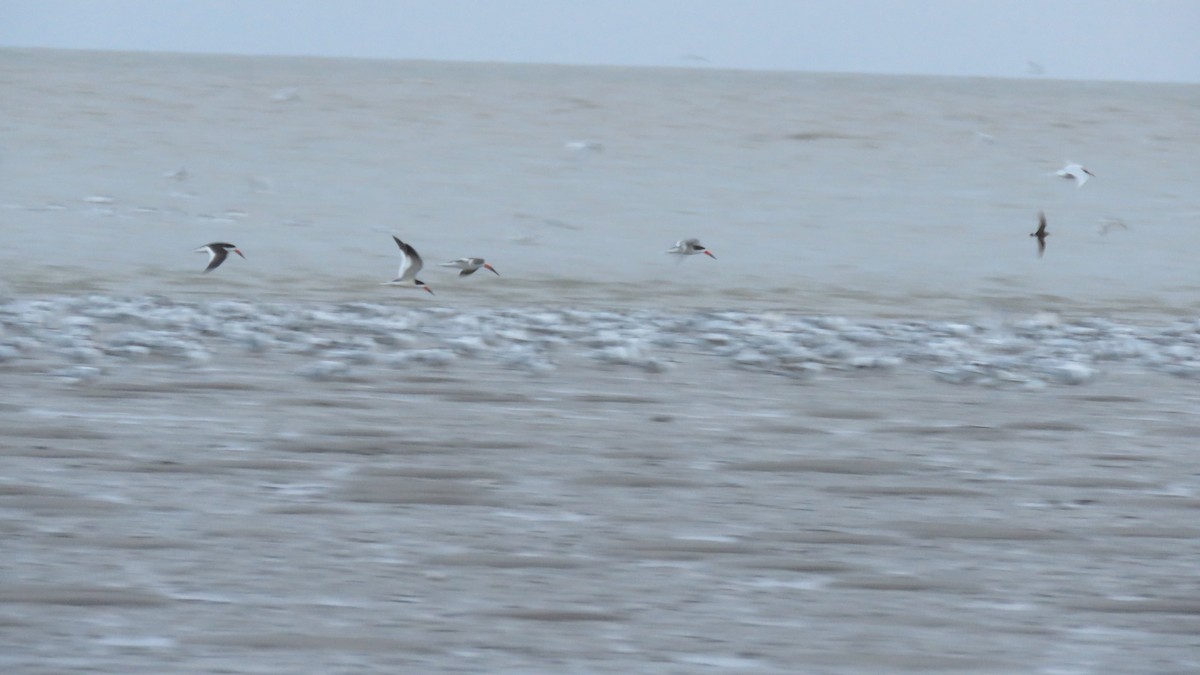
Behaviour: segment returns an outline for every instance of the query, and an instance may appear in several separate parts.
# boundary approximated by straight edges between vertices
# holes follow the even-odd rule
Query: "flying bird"
[[[414,288],[421,288],[433,295],[433,291],[422,281],[416,278],[416,274],[423,268],[423,261],[418,252],[410,245],[393,236],[401,252],[401,260],[396,278],[389,282],[384,282],[384,285],[393,285]]]
[[[230,251],[234,252],[245,259],[244,255],[234,244],[222,242],[213,242],[205,245],[194,250],[194,252],[206,252],[209,256],[209,262],[207,267],[202,271],[206,273],[220,266],[226,259]]]
[[[570,151],[580,153],[603,153],[605,148],[602,142],[590,140],[578,140],[565,142],[563,147]]]
[[[1044,254],[1046,237],[1050,234],[1046,229],[1047,224],[1044,213],[1039,211],[1039,228],[1028,236],[1036,237],[1038,244],[1038,253],[1039,259]]]
[[[1100,229],[1100,234],[1104,235],[1108,234],[1111,230],[1116,229],[1127,230],[1128,226],[1122,220],[1115,218],[1107,218],[1101,222]]]
[[[460,270],[459,277],[469,276],[481,268],[485,268],[499,276],[498,271],[490,264],[486,262],[484,258],[462,258],[451,261],[440,263],[440,266],[456,268]]]
[[[1087,169],[1079,164],[1071,162],[1057,171],[1055,175],[1068,180],[1075,180],[1077,188],[1080,188],[1088,181],[1089,177],[1094,177],[1095,175]]]
[[[716,260],[715,255],[704,246],[695,238],[684,239],[677,241],[674,247],[666,251],[668,254],[689,255],[694,255],[702,253]]]

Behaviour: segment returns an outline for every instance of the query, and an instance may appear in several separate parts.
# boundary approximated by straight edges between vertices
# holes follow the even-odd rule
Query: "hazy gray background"
[[[410,59],[629,65],[654,65],[878,73],[1200,82],[1200,3],[1189,0],[1146,1],[1110,0],[1006,0],[999,2],[852,0],[835,3],[788,0],[657,0],[636,3],[546,0],[343,0],[332,4],[323,0],[6,0],[0,4],[0,46],[335,56]]]

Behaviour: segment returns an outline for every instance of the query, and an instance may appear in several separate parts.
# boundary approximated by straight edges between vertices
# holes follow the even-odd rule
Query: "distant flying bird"
[[[423,262],[418,252],[410,245],[392,235],[401,252],[401,260],[396,278],[389,282],[384,282],[385,285],[393,285],[414,288],[421,288],[433,295],[433,291],[423,282],[415,278],[423,266]]]
[[[440,263],[440,266],[456,268],[460,270],[459,277],[469,276],[481,268],[485,268],[499,276],[498,271],[490,264],[485,262],[485,258],[462,258],[451,261]]]
[[[194,252],[206,252],[209,256],[209,262],[207,267],[202,271],[206,273],[220,266],[226,259],[230,251],[236,253],[245,259],[244,255],[234,244],[222,242],[214,242],[195,249]]]
[[[1107,218],[1101,222],[1100,231],[1101,235],[1105,235],[1114,229],[1128,230],[1128,226],[1122,220],[1114,218]]]
[[[1077,188],[1081,188],[1094,174],[1084,167],[1077,163],[1071,162],[1056,172],[1055,175],[1070,180],[1075,180]]]
[[[694,255],[702,253],[716,260],[715,255],[704,246],[695,238],[684,239],[677,241],[674,247],[666,251],[668,254],[689,255]]]
[[[975,143],[984,143],[991,144],[996,142],[996,138],[993,135],[976,130],[974,131]]]
[[[1034,233],[1030,233],[1030,237],[1036,237],[1038,244],[1038,253],[1039,259],[1044,254],[1046,237],[1050,234],[1046,229],[1047,225],[1044,213],[1039,211],[1039,227]]]
[[[602,142],[590,140],[577,140],[564,142],[564,148],[570,151],[578,153],[604,153],[605,147]]]

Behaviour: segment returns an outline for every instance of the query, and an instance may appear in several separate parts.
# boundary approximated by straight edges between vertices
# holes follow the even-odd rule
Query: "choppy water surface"
[[[0,664],[6,672],[780,672],[1193,673],[1200,667],[1198,476],[1200,333],[1189,257],[1197,242],[1195,86],[1176,86],[131,55],[4,51],[0,182],[0,439],[6,469],[0,480]],[[391,233],[413,242],[430,261],[485,254],[504,276],[458,278],[432,266],[422,275],[438,295],[377,285],[396,271]],[[233,240],[247,253],[206,276],[193,248],[211,240]],[[683,236],[700,236],[719,257],[672,261],[662,251]],[[1069,158],[1098,174],[1081,190],[1047,175]],[[1053,234],[1040,261],[1029,236],[1042,208]]]

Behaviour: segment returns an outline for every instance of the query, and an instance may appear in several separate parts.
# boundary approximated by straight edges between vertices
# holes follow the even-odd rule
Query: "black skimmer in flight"
[[[230,251],[232,251],[245,259],[244,255],[234,244],[222,242],[214,242],[195,249],[194,252],[206,252],[209,256],[209,262],[207,267],[202,271],[206,273],[220,266],[226,259]]]
[[[689,255],[694,255],[702,253],[716,260],[715,255],[704,246],[695,238],[684,239],[676,242],[675,246],[665,252],[670,254]]]
[[[473,257],[475,258],[462,258],[440,264],[439,266],[456,268],[460,270],[459,277],[469,276],[481,268],[487,269],[499,276],[498,271],[483,258]]]
[[[422,269],[423,265],[422,259],[418,252],[410,245],[393,236],[401,252],[401,260],[396,278],[389,282],[384,282],[385,285],[393,285],[414,288],[421,288],[432,294],[434,293],[425,283],[416,278],[416,274]]]
[[[1094,174],[1084,167],[1077,163],[1069,163],[1054,174],[1068,180],[1075,180],[1077,188],[1080,188],[1088,181],[1089,177],[1094,177]]]
[[[1050,234],[1046,229],[1046,219],[1043,212],[1039,212],[1039,227],[1034,233],[1030,233],[1030,237],[1036,237],[1038,244],[1038,253],[1039,259],[1044,254],[1046,237]]]

